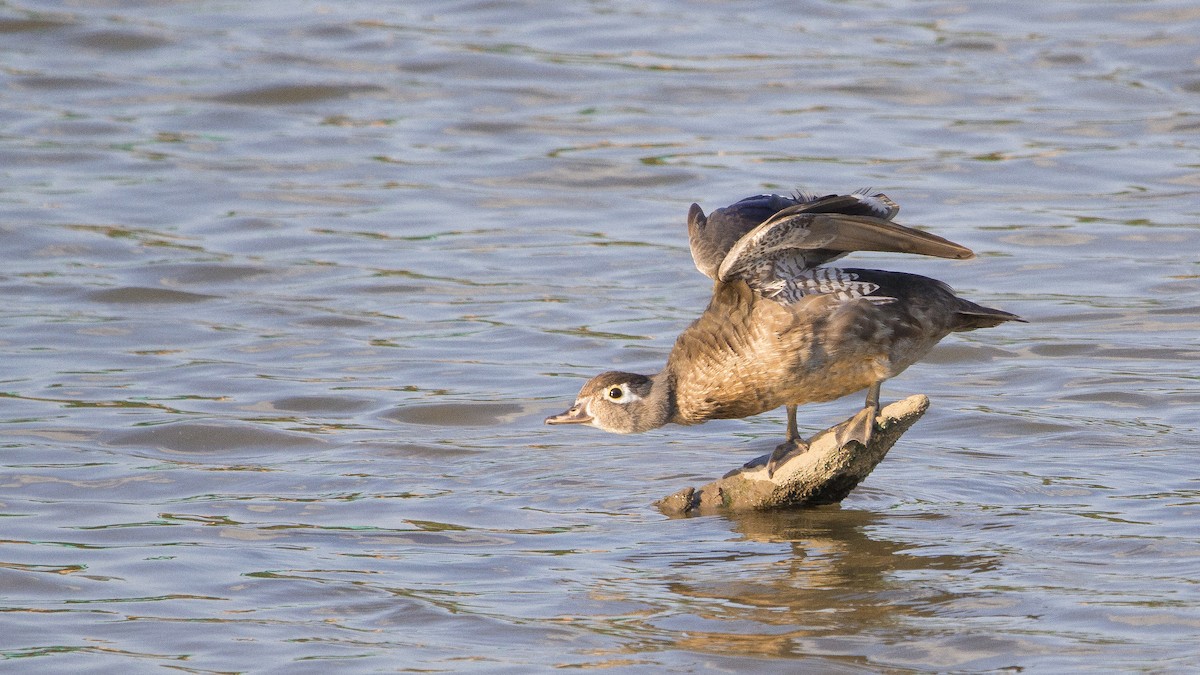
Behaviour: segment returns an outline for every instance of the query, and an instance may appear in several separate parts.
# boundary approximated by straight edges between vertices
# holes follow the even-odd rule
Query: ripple
[[[373,456],[386,457],[413,458],[443,460],[449,457],[479,454],[479,450],[446,444],[438,445],[425,443],[403,442],[388,443],[384,442],[372,442],[363,445]]]
[[[356,412],[370,407],[373,401],[366,399],[338,396],[293,396],[277,399],[269,403],[270,409],[284,411],[308,413],[337,413]]]
[[[88,297],[97,302],[121,304],[174,304],[203,302],[220,296],[167,289],[146,287],[122,287],[89,293]]]
[[[255,454],[268,451],[306,450],[324,446],[321,441],[310,436],[273,430],[267,427],[230,423],[175,422],[135,430],[115,435],[104,442],[109,446],[150,448],[170,453],[199,455]]]
[[[497,187],[539,185],[544,189],[613,188],[630,188],[647,189],[653,187],[661,188],[687,183],[695,179],[694,173],[679,169],[640,170],[627,164],[596,160],[592,161],[580,160],[567,161],[559,160],[543,170],[537,170],[522,174],[513,173],[481,179],[483,183]]]
[[[111,30],[103,30],[90,33],[78,39],[77,43],[81,46],[91,49],[114,52],[129,52],[150,50],[155,49],[171,44],[170,40],[157,36],[129,31]]]
[[[387,419],[412,424],[446,426],[479,427],[506,424],[525,412],[525,407],[516,404],[466,403],[445,403],[405,406],[383,416]]]
[[[166,284],[231,283],[271,273],[269,268],[247,265],[207,264],[195,264],[164,268],[155,268],[154,273]]]
[[[1084,403],[1097,403],[1106,404],[1116,407],[1124,407],[1148,409],[1157,407],[1163,404],[1162,400],[1154,397],[1125,391],[1101,391],[1088,393],[1059,396],[1058,401]]]
[[[242,105],[269,106],[290,105],[349,98],[359,94],[385,92],[382,87],[371,85],[317,84],[280,84],[233,91],[208,97],[210,101]]]
[[[12,18],[0,18],[0,34],[7,33],[42,32],[48,32],[72,26],[72,22],[55,20],[46,18]]]
[[[1096,241],[1098,236],[1068,231],[1055,231],[1039,230],[1018,233],[1004,236],[1001,240],[1014,245],[1034,247],[1076,247],[1088,245]]]
[[[73,91],[113,87],[117,84],[102,77],[51,75],[31,75],[17,78],[13,81],[20,87],[32,89],[58,90]]]

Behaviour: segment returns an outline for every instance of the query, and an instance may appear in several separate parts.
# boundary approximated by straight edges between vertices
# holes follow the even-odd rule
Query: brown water
[[[560,667],[660,672],[1195,670],[1200,663],[1200,476],[1196,418],[1200,402],[1200,13],[1191,2],[1023,3],[881,2],[723,3],[675,2],[141,3],[90,1],[0,4],[0,423],[0,652],[4,665],[37,672],[208,672],[541,671]],[[980,257],[963,263],[860,254],[852,262],[937,276],[974,300],[1020,313],[1032,321],[954,337],[884,389],[885,400],[927,392],[934,407],[842,506],[786,515],[666,520],[650,503],[687,485],[698,485],[775,446],[783,427],[780,413],[627,437],[540,424],[569,403],[584,378],[606,368],[655,371],[679,331],[703,308],[710,285],[691,268],[683,224],[690,201],[711,209],[764,190],[843,191],[869,185],[903,204],[901,218],[974,248]],[[858,398],[801,410],[807,430],[853,413]]]

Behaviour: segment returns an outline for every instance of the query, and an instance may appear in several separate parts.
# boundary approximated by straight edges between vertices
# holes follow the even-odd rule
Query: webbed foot
[[[878,407],[865,407],[848,420],[844,424],[837,432],[837,441],[842,448],[851,441],[856,441],[864,446],[868,445],[872,436],[878,411]]]
[[[766,468],[768,478],[772,478],[774,472],[777,467],[786,461],[790,456],[805,453],[809,448],[808,443],[803,440],[797,439],[788,440],[778,445],[773,451],[768,461]]]

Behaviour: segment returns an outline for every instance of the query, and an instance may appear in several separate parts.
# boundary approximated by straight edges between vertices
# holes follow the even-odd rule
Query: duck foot
[[[869,445],[875,426],[876,418],[879,412],[878,408],[872,407],[865,407],[853,416],[833,429],[835,440],[839,447],[845,447],[850,441],[856,441],[865,447]]]
[[[878,409],[874,407],[865,407],[853,416],[840,424],[825,431],[821,434],[831,433],[837,448],[843,448],[852,441],[857,442],[864,447],[868,446],[873,435]],[[795,436],[778,445],[771,454],[766,465],[767,478],[772,479],[777,468],[792,458],[810,450],[810,443]],[[754,462],[746,464],[747,468]]]
[[[809,450],[809,444],[803,440],[797,438],[788,440],[778,445],[772,452],[768,461],[766,469],[768,478],[772,478],[776,468],[781,464],[794,455],[799,455]]]

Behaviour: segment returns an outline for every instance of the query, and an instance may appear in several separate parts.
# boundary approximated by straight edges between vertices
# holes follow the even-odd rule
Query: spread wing
[[[971,250],[939,237],[889,221],[899,208],[883,195],[868,196],[857,194],[826,197],[784,208],[746,232],[730,247],[717,267],[715,278],[721,281],[743,279],[761,295],[787,303],[809,294],[843,294],[848,299],[867,295],[875,290],[840,271],[815,269],[854,251],[884,251],[910,253],[956,259],[971,258]]]
[[[726,207],[717,209],[707,216],[697,203],[691,206],[688,219],[690,248],[696,267],[707,276],[716,280],[719,267],[733,246],[747,233],[786,210],[792,215],[820,213],[872,217],[890,221],[900,208],[883,194],[868,195],[864,190],[852,194],[818,196],[806,193],[797,193],[792,196],[765,194],[748,197]],[[810,253],[810,257],[829,261],[845,253],[829,251],[823,256],[815,252]]]
[[[688,219],[690,247],[694,263],[700,272],[713,279],[717,279],[717,271],[728,252],[741,237],[782,210],[797,205],[797,200],[778,195],[765,194],[746,198],[726,207],[717,209],[706,217],[699,204],[692,204]]]

